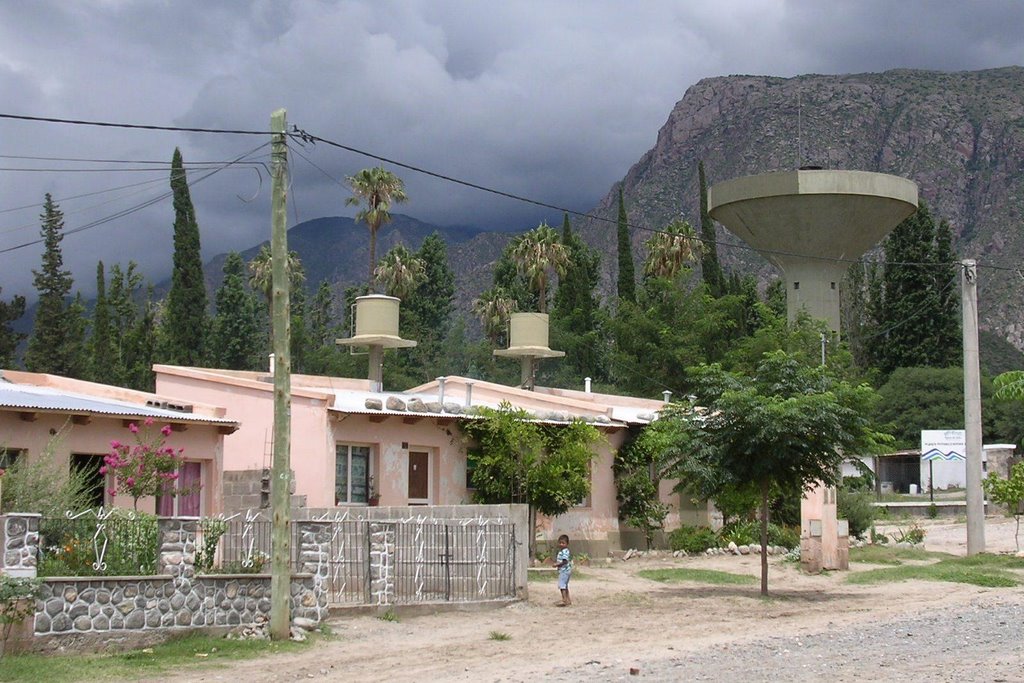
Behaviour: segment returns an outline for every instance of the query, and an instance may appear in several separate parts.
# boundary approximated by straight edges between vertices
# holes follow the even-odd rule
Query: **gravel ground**
[[[627,665],[620,662],[593,661],[580,667],[551,672],[550,681],[610,681],[631,680],[682,681],[894,681],[1009,682],[1024,681],[1024,651],[1021,647],[1024,633],[1024,605],[1014,600],[992,604],[973,603],[957,608],[830,630],[801,636],[774,637],[724,644],[682,657]]]

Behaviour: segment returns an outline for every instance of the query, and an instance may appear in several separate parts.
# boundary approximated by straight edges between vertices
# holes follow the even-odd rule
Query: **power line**
[[[0,113],[0,119],[6,119],[76,125],[129,129],[202,133],[269,136],[273,133],[268,130],[223,129],[137,124],[89,120],[81,120]]]
[[[150,206],[165,200],[173,195],[173,191],[167,191],[157,196],[128,208],[78,227],[63,232],[64,235],[76,234],[105,224],[120,218],[130,215]],[[189,188],[242,161],[271,143],[267,142],[262,144],[220,167],[214,169],[192,181],[188,182]],[[0,254],[6,253],[44,242],[43,237],[35,240],[6,248],[0,250]]]
[[[321,142],[330,146],[444,181],[525,203],[562,212],[582,218],[613,224],[617,224],[617,220],[590,213],[582,212],[576,210],[489,187],[386,157],[312,134],[293,125],[293,136],[304,142]],[[750,245],[705,238],[695,235],[686,239],[696,242],[754,252],[762,255],[787,256],[822,261],[853,264],[866,262],[862,259],[849,259],[777,250],[756,249]],[[632,223],[627,223],[627,229],[639,230],[653,234],[677,235],[666,231]],[[935,267],[941,265],[953,265],[931,262],[893,262],[888,265],[924,267]],[[316,168],[336,182],[339,182],[324,170]]]

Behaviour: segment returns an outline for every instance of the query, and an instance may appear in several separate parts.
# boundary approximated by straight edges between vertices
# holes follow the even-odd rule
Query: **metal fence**
[[[270,571],[272,522],[260,513],[248,513],[227,518],[204,518],[199,521],[197,530],[195,563],[197,572],[232,574],[265,573]],[[295,555],[295,543],[293,537],[293,564]]]
[[[343,520],[331,522],[331,537],[325,588],[331,604],[415,603],[498,599],[515,595],[515,525],[472,520],[462,521],[448,520],[390,521]]]
[[[159,534],[156,519],[150,516],[137,516],[129,511],[97,509],[58,517],[42,517],[40,523],[39,556],[37,560],[38,576],[142,576],[155,574],[158,554]]]

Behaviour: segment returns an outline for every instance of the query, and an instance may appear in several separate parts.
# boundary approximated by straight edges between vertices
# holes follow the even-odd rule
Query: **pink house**
[[[662,402],[621,396],[539,387],[532,391],[460,377],[441,378],[404,392],[373,392],[367,380],[297,375],[291,377],[291,463],[295,478],[296,503],[315,509],[367,506],[452,505],[472,503],[472,492],[467,486],[466,447],[460,427],[466,406],[497,406],[504,400],[535,415],[539,420],[557,423],[579,417],[591,423],[605,435],[592,464],[592,495],[573,510],[554,519],[541,519],[538,532],[544,538],[567,532],[578,546],[594,555],[641,544],[639,533],[623,529],[619,522],[612,462],[630,432],[654,419]],[[266,373],[156,365],[157,392],[184,401],[224,406],[226,417],[240,422],[240,428],[224,441],[224,466],[226,479],[239,472],[259,473],[270,467],[273,438],[273,379]],[[695,512],[665,481],[661,494],[672,510],[667,525],[677,526],[681,517]],[[228,510],[234,509],[241,499],[226,492]]]
[[[133,501],[123,496],[111,496],[111,477],[100,472],[104,456],[109,453],[111,440],[132,442],[129,423],[141,424],[149,417],[157,428],[168,424],[172,430],[166,445],[184,449],[184,460],[178,479],[194,489],[189,495],[140,500],[139,509],[169,516],[195,516],[216,514],[222,511],[223,438],[239,426],[219,408],[175,401],[164,396],[45,374],[3,370],[0,374],[0,468],[7,468],[16,459],[53,458],[62,472],[75,467],[87,473],[94,485],[93,506],[131,506]]]

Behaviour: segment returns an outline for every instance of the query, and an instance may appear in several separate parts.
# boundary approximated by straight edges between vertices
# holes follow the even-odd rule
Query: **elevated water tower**
[[[782,270],[787,294],[787,315],[791,321],[804,308],[812,317],[826,320],[833,333],[838,335],[840,327],[839,285],[851,263],[917,210],[918,194],[915,182],[895,176],[873,172],[804,169],[737,178],[713,185],[708,192],[708,213]],[[837,520],[836,489],[820,485],[805,494],[801,502],[801,566],[808,571],[848,568],[848,527],[845,520]]]
[[[840,317],[839,285],[852,261],[858,259],[918,208],[918,190],[915,182],[896,176],[872,172],[803,169],[743,177],[715,184],[708,189],[709,214],[782,271],[786,287],[788,316],[791,321],[802,308],[813,317],[826,320],[834,333],[838,334]]]
[[[509,342],[509,349],[494,350],[494,356],[507,357],[519,357],[521,361],[521,387],[530,390],[534,389],[534,372],[537,359],[563,357],[566,352],[549,349],[549,317],[547,313],[527,312],[518,312],[510,315]]]
[[[335,340],[338,345],[354,347],[365,346],[369,348],[369,360],[368,377],[373,391],[382,391],[382,379],[383,349],[388,348],[408,348],[417,346],[416,341],[402,339],[399,335],[399,310],[400,300],[394,297],[377,294],[371,294],[355,298],[355,333],[353,337]]]

